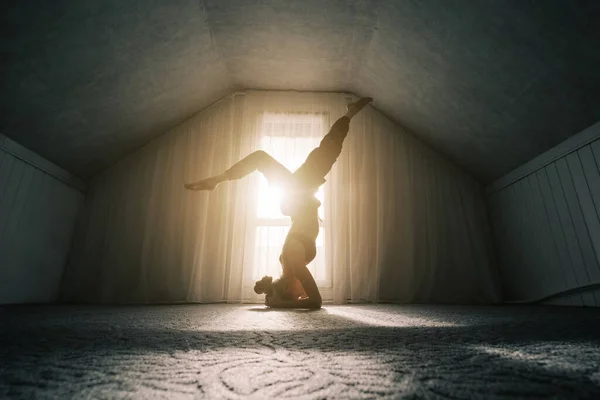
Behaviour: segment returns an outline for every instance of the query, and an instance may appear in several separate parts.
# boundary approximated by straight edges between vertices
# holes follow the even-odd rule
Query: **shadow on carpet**
[[[240,398],[378,398],[473,399],[537,398],[600,399],[600,315],[597,309],[549,307],[400,306],[396,305],[330,306],[314,312],[269,310],[257,305],[109,306],[12,306],[0,308],[2,327],[0,334],[0,398],[7,398]]]

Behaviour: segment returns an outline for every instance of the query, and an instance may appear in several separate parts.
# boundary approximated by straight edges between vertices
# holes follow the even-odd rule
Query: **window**
[[[260,147],[293,172],[303,163],[308,155],[319,143],[326,132],[326,116],[322,114],[265,114],[263,118]],[[281,266],[278,259],[288,231],[291,225],[291,219],[281,213],[279,205],[282,194],[280,188],[269,186],[266,179],[261,174],[258,195],[258,205],[256,211],[254,266],[254,280],[266,275],[277,277],[281,274]],[[320,232],[317,241],[317,257],[307,266],[319,285],[329,284],[331,275],[325,264],[324,231],[325,214],[323,205],[319,208],[320,226]],[[324,190],[322,186],[315,196],[324,204]]]

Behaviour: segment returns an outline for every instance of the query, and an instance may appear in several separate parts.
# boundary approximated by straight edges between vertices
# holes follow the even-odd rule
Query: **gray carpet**
[[[390,398],[463,399],[529,398],[600,399],[600,309],[546,307],[368,306],[328,306],[318,311],[272,311],[258,305],[182,305],[177,306],[86,307],[82,306],[16,306],[0,308],[0,398],[246,398]]]

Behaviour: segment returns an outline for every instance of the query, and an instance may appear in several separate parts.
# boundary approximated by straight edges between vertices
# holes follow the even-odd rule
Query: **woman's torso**
[[[310,195],[311,196],[301,196],[286,198],[283,199],[281,208],[284,215],[290,216],[292,220],[292,225],[290,228],[288,235],[302,235],[306,240],[315,241],[319,233],[319,224],[318,209],[321,203],[314,196]]]
[[[319,231],[319,226],[318,209],[321,203],[313,196],[302,198],[290,198],[282,200],[282,212],[286,215],[290,216],[292,220],[292,225],[287,235],[286,242],[292,238],[299,241],[304,245],[307,265],[316,255],[316,248],[315,244]],[[307,297],[301,283],[295,276],[294,271],[287,270],[285,262],[282,262],[282,277],[287,281],[286,292],[294,299]],[[283,251],[285,254],[285,244]]]

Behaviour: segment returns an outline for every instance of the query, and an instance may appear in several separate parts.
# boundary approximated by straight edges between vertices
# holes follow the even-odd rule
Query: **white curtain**
[[[353,301],[386,301],[435,303],[487,303],[500,301],[500,291],[481,185],[431,149],[416,140],[387,118],[372,109],[367,109],[352,120],[350,133],[344,145],[344,149],[330,178],[331,194],[327,211],[332,217],[332,262],[335,272],[334,298],[336,302]]]
[[[246,180],[224,184],[211,193],[185,191],[182,184],[222,172],[234,162],[257,147],[255,136],[239,134],[236,128],[244,124],[241,96],[230,96],[162,136],[110,168],[92,180],[63,281],[63,299],[69,301],[152,303],[156,302],[241,300],[244,253],[246,246],[247,200],[251,198],[250,182]]]
[[[335,121],[345,113],[345,104],[354,97],[340,94],[248,91],[225,99],[111,167],[92,181],[63,283],[63,300],[98,302],[263,301],[252,292],[253,280],[278,268],[279,244],[286,228],[256,228],[265,221],[265,199],[273,200],[257,172],[236,182],[225,183],[211,193],[183,191],[182,183],[221,173],[239,159],[260,148],[274,153],[293,170]],[[453,302],[494,302],[500,299],[487,221],[480,185],[369,106],[353,120],[343,150],[321,191],[323,224],[321,256],[320,284],[324,299],[340,303],[351,301]],[[318,116],[309,123],[289,123],[290,119]],[[283,123],[269,125],[268,120],[282,118]]]

